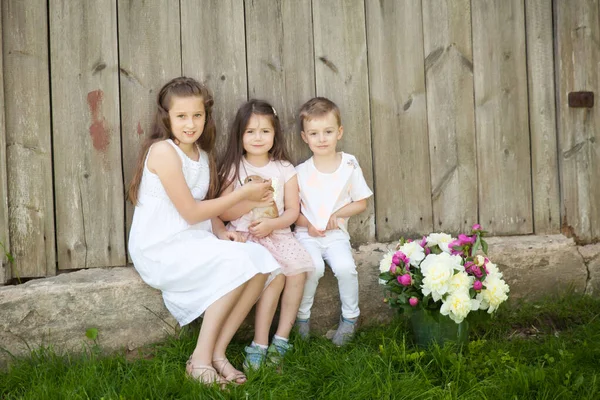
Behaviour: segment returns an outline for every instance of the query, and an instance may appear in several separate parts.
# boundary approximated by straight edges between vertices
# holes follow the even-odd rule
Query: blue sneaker
[[[302,340],[307,340],[309,339],[310,329],[310,319],[302,320],[304,319],[296,319],[295,326],[297,329],[298,334]]]
[[[271,344],[267,350],[267,363],[272,366],[281,364],[285,355],[292,347],[292,345],[286,341],[281,339],[274,338]]]
[[[257,370],[261,367],[265,360],[267,353],[267,349],[264,349],[257,346],[246,346],[245,349],[245,359],[243,363],[243,368],[245,371],[252,370]]]
[[[332,342],[337,346],[342,346],[348,343],[353,337],[355,332],[357,320],[359,318],[351,319],[346,319],[340,316],[340,321],[337,330],[332,338]]]

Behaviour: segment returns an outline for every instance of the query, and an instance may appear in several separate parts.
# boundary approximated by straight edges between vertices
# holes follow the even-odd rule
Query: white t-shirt
[[[368,198],[373,194],[365,180],[358,162],[354,156],[341,152],[342,160],[336,171],[332,173],[322,173],[316,168],[312,157],[296,167],[300,192],[301,206],[301,212],[316,229],[324,231],[332,214],[350,203]],[[338,225],[341,230],[347,233],[347,218],[338,218]],[[296,226],[296,232],[308,231],[306,227]]]
[[[247,176],[253,175],[257,175],[265,179],[271,179],[274,190],[274,199],[280,216],[285,211],[284,203],[284,186],[289,180],[296,175],[296,171],[291,163],[280,161],[271,160],[269,163],[262,167],[256,167],[251,164],[244,158],[240,164],[239,173],[239,179],[234,182],[234,190],[239,189]],[[249,225],[252,221],[252,211],[235,220],[230,222],[230,225],[234,227],[236,231],[247,232]],[[275,233],[290,232],[290,227],[274,231]],[[233,173],[232,169],[230,177]]]

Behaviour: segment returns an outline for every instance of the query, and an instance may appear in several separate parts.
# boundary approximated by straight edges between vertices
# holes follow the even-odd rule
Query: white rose
[[[410,261],[410,265],[415,267],[419,267],[419,264],[425,257],[424,249],[420,245],[419,243],[413,241],[409,243],[406,243],[398,249],[408,257]]]
[[[486,263],[487,275],[488,277],[492,276],[498,278],[502,278],[503,276],[501,272],[499,270],[496,264],[495,264],[490,261],[488,261],[487,265]],[[487,277],[486,280],[487,282]]]
[[[474,277],[469,275],[465,272],[456,272],[452,277],[450,281],[449,294],[461,290],[469,290],[472,286],[475,279]]]
[[[443,251],[450,254],[450,250],[448,246],[451,241],[455,240],[451,235],[444,233],[431,233],[426,239],[427,243],[427,247],[432,247],[436,245]]]
[[[440,314],[448,316],[457,323],[461,323],[467,316],[471,310],[477,310],[479,307],[479,301],[471,299],[467,290],[458,290],[447,297],[444,301],[440,309]]]
[[[432,298],[436,301],[440,300],[444,294],[448,292],[450,288],[450,284],[455,271],[459,271],[463,268],[460,262],[460,257],[451,256],[447,253],[441,253],[439,254],[429,254],[422,263],[420,267],[424,277],[422,287],[423,294],[427,295],[431,294]]]
[[[379,265],[379,269],[381,273],[388,272],[392,263],[392,258],[395,251],[389,251],[389,252],[385,254],[381,260]]]
[[[490,314],[496,310],[500,304],[508,299],[509,287],[502,279],[494,275],[488,275],[483,282],[484,289],[476,296],[477,300],[480,300],[480,309],[487,309]]]

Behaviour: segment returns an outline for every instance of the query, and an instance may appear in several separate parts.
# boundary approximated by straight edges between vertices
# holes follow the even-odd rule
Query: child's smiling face
[[[337,142],[343,137],[343,127],[339,125],[335,116],[332,112],[330,112],[321,116],[313,118],[309,120],[305,120],[303,124],[304,129],[301,133],[302,138],[309,146],[314,155],[319,156],[329,156],[336,153]]]
[[[172,133],[181,144],[190,145],[194,143],[199,139],[203,132],[206,118],[204,103],[202,97],[196,96],[188,97],[172,97],[169,112],[169,116]]]
[[[247,157],[268,157],[268,153],[273,146],[274,142],[275,131],[271,122],[270,118],[265,115],[253,114],[250,118],[243,135],[243,146]]]

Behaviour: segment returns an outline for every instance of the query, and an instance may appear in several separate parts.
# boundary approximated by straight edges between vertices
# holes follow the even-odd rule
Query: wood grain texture
[[[124,193],[122,171],[119,103],[116,2],[109,0],[102,0],[90,2],[74,2],[66,0],[50,0],[50,33],[54,166],[56,194],[56,213],[57,241],[59,269],[100,267],[124,265],[126,261],[124,214]]]
[[[217,153],[219,154],[224,150],[230,123],[233,119],[238,108],[247,98],[246,50],[245,39],[244,2],[236,0],[205,0],[200,8],[197,1],[187,0],[181,0],[182,56],[182,66],[183,74],[197,79],[207,85],[214,92],[214,115],[217,128]]]
[[[526,18],[528,86],[529,92],[529,109],[531,144],[534,233],[539,234],[545,234],[558,233],[560,229],[560,198],[558,172],[556,115],[555,91],[554,78],[553,33],[552,3],[545,0],[526,0],[525,14]]]
[[[22,278],[55,275],[56,269],[52,160],[48,50],[47,19],[46,0],[2,0],[2,24],[4,92],[6,135],[6,152],[8,203],[8,223],[10,239],[10,250],[15,260],[12,270],[12,276]]]
[[[370,1],[366,2],[369,57],[369,73],[375,185],[376,189],[375,198],[377,222],[377,237],[379,241],[397,240],[401,235],[412,237],[429,233],[433,229],[430,176],[423,47],[422,12],[421,1],[403,1],[385,0],[380,2]]]
[[[282,127],[292,162],[296,164],[310,157],[310,148],[301,140],[298,116],[300,106],[315,95],[315,81],[313,48],[311,0],[292,1],[280,0],[246,0],[245,5],[248,79],[249,97],[263,99],[269,102],[276,108]]]
[[[142,143],[151,133],[152,124],[156,109],[157,96],[162,85],[171,79],[181,75],[181,59],[179,7],[170,0],[156,0],[145,2],[134,0],[118,0],[120,96],[122,140],[122,154],[125,186],[126,190],[132,178]],[[128,236],[134,209],[131,203],[125,202],[126,224],[126,236]]]
[[[344,135],[337,148],[357,157],[368,185],[373,189],[373,170],[369,105],[369,95],[364,2],[357,0],[333,0],[313,2],[314,59],[315,67],[316,95],[329,98],[340,107]],[[349,230],[353,243],[360,243],[375,240],[375,230],[374,201],[369,198],[368,207],[364,212],[350,219]]]
[[[434,230],[455,233],[469,231],[472,225],[478,221],[478,210],[477,195],[478,191],[473,88],[473,69],[470,0],[423,0],[423,22],[427,99],[427,112],[431,177]]]
[[[479,193],[479,222],[493,235],[518,234],[528,234],[533,232],[531,171],[529,131],[524,9],[524,0],[508,0],[502,1],[483,0],[472,2],[473,46]]]
[[[5,119],[4,84],[2,45],[2,40],[0,40],[0,243],[4,247],[0,249],[0,285],[6,283],[11,277],[11,266],[5,252],[10,252],[9,230],[8,207],[7,175],[6,152],[6,140]],[[0,38],[2,35],[2,9],[0,6]]]
[[[600,240],[600,141],[598,135],[600,124],[599,90],[600,86],[600,2],[596,0],[583,0],[575,2],[563,0],[555,0],[555,7],[557,50],[556,56],[558,77],[559,149],[560,179],[561,184],[562,232],[569,236],[573,236],[579,243],[587,243]],[[567,100],[568,93],[575,91],[595,91],[595,104],[593,108],[569,108]]]

